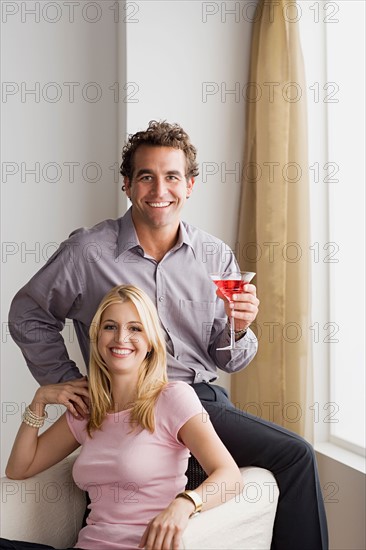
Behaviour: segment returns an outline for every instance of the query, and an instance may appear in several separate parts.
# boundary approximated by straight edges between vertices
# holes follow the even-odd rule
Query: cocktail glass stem
[[[235,347],[235,320],[233,316],[231,314],[230,321],[230,346],[233,350]],[[232,302],[230,301],[230,303],[234,303]]]

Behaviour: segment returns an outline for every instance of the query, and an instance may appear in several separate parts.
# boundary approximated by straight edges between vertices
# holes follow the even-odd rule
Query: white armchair
[[[19,481],[1,478],[1,537],[48,544],[57,548],[65,548],[74,546],[81,526],[86,504],[84,493],[77,488],[72,479],[71,470],[77,454],[73,453],[59,464],[34,477]],[[251,467],[241,469],[244,482],[244,488],[241,495],[192,519],[184,533],[182,546],[186,550],[214,550],[218,549],[233,550],[268,550],[271,544],[273,525],[279,492],[273,475],[266,470]]]

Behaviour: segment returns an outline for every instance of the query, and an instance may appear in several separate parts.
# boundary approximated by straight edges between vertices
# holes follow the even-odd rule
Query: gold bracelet
[[[22,420],[24,423],[31,427],[38,428],[42,427],[44,424],[45,420],[48,416],[47,412],[45,411],[44,415],[40,417],[40,416],[36,415],[30,408],[31,407],[27,406],[23,415]]]
[[[189,517],[193,517],[201,512],[203,504],[202,500],[199,494],[194,491],[188,490],[186,490],[176,495],[175,499],[176,498],[184,498],[189,500],[194,504],[195,508],[195,509],[191,514]]]

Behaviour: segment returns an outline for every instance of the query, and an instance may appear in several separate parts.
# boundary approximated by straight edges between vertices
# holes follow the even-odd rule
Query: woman
[[[74,382],[66,405],[68,409],[62,417],[39,437],[38,432],[46,417],[45,406],[54,402],[55,385],[40,387],[26,411],[12,450],[6,470],[7,476],[14,479],[24,479],[51,467],[82,445],[82,449],[73,469],[73,476],[78,486],[84,490],[93,489],[90,493],[91,504],[86,526],[80,531],[76,547],[88,550],[105,550],[141,548],[158,550],[180,548],[181,535],[193,514],[220,504],[241,491],[241,475],[235,463],[216,434],[197,396],[190,386],[180,381],[169,383],[167,379],[165,343],[156,310],[148,296],[138,288],[126,284],[111,290],[102,301],[93,319],[90,330],[91,352],[89,375],[90,415],[84,419],[75,408],[86,411],[85,399],[88,395],[87,383],[83,379]],[[189,449],[209,476],[194,492],[184,491]]]

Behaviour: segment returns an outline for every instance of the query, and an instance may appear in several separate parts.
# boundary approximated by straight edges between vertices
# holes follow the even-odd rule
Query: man
[[[234,408],[221,388],[210,383],[217,378],[217,368],[231,373],[246,367],[257,351],[257,341],[249,327],[256,317],[259,305],[254,284],[246,285],[245,292],[235,295],[233,308],[215,288],[209,277],[209,273],[239,270],[234,255],[220,240],[180,220],[180,214],[186,200],[192,193],[198,170],[195,150],[184,130],[177,125],[152,121],[147,129],[130,137],[122,152],[121,172],[124,178],[124,189],[133,207],[119,220],[107,220],[88,230],[82,229],[73,233],[47,263],[15,297],[10,311],[10,328],[12,336],[21,348],[32,374],[42,384],[72,382],[58,385],[59,401],[66,405],[80,391],[77,380],[81,375],[74,362],[69,359],[60,333],[66,317],[72,319],[86,364],[89,356],[88,328],[93,315],[103,295],[115,284],[132,283],[144,289],[155,302],[166,337],[168,356],[168,372],[170,379],[181,379],[193,385],[220,436],[239,466],[253,465],[269,469],[275,475],[280,491],[272,548],[278,550],[314,550],[327,548],[326,521],[313,450],[304,440],[280,427],[253,417]],[[230,316],[234,316],[236,345],[242,350],[233,352],[216,350],[229,344],[230,338],[227,321]]]

